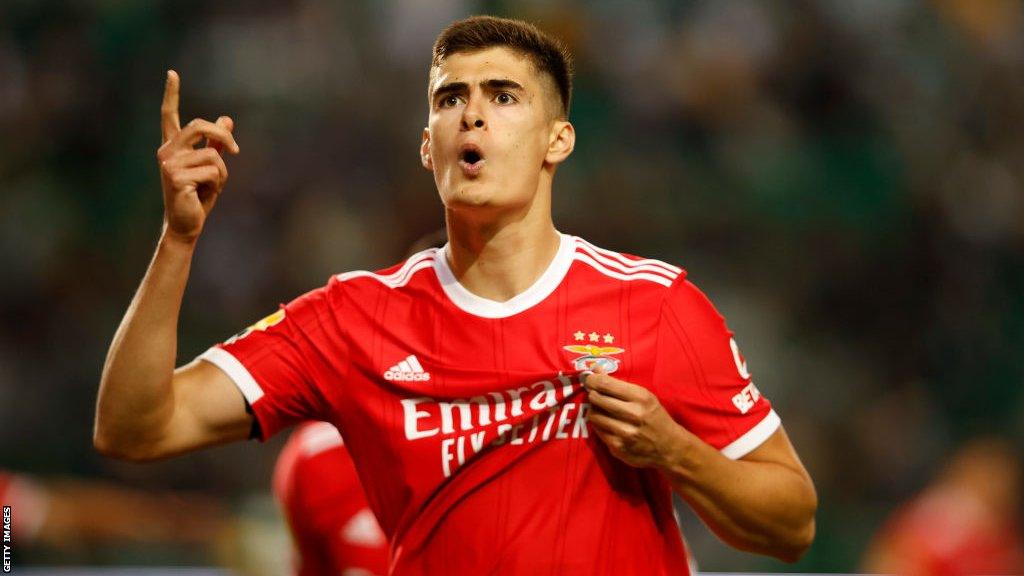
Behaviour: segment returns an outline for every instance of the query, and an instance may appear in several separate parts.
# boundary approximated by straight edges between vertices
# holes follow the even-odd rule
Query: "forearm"
[[[686,431],[674,444],[674,457],[663,471],[677,493],[684,498],[710,528],[727,543],[742,550],[769,555],[790,562],[797,560],[809,546],[814,536],[814,515],[818,501],[812,483],[805,473],[774,462],[732,460]]]
[[[114,337],[105,362],[98,395],[94,440],[98,449],[111,454],[130,457],[131,447],[155,441],[173,413],[174,401],[172,382],[177,350],[177,327],[180,308],[191,264],[194,242],[177,240],[165,233],[161,237],[147,272]]]

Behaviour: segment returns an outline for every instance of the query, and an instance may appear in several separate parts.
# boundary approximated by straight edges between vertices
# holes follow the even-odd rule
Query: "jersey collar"
[[[500,302],[477,296],[463,287],[455,277],[447,261],[448,244],[438,250],[437,255],[434,259],[434,269],[443,290],[447,296],[457,307],[470,314],[485,318],[505,318],[527,310],[547,298],[559,285],[567,273],[572,263],[575,250],[575,242],[572,236],[560,233],[560,244],[555,256],[545,271],[529,288],[507,301]]]

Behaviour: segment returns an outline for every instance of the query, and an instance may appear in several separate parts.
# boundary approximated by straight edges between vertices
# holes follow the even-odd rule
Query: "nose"
[[[468,112],[463,114],[462,123],[462,130],[467,131],[473,128],[483,128],[485,125],[483,118],[478,114]]]
[[[473,97],[463,110],[463,114],[461,122],[462,131],[467,131],[476,128],[484,128],[486,124],[479,106],[479,99]]]

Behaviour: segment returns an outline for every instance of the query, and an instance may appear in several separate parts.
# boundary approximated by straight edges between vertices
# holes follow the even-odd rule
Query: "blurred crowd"
[[[789,566],[727,549],[682,509],[684,529],[702,570],[856,571],[864,564],[869,544],[895,511],[939,475],[957,447],[977,437],[998,438],[1010,462],[1018,461],[1024,441],[1024,16],[1024,3],[1013,0],[732,0],[544,1],[396,0],[184,1],[6,0],[0,4],[0,307],[0,466],[45,478],[95,478],[148,490],[191,490],[236,503],[269,489],[270,468],[282,441],[224,448],[144,467],[105,460],[90,448],[94,401],[105,350],[147,264],[160,229],[162,207],[155,153],[160,137],[158,111],[165,70],[175,68],[182,77],[182,120],[231,115],[242,154],[229,160],[230,179],[199,246],[181,316],[179,358],[184,362],[340,270],[385,267],[400,258],[409,242],[444,222],[431,175],[420,167],[416,150],[426,121],[426,75],[433,38],[451,20],[481,12],[529,19],[564,39],[577,57],[572,120],[579,136],[576,151],[554,180],[555,223],[561,231],[584,236],[598,245],[675,262],[713,299],[736,333],[758,387],[770,397],[817,485],[820,501],[817,542],[800,564]],[[23,561],[50,564],[146,562],[103,547],[50,548],[22,552]],[[1019,472],[1000,507],[1010,522],[1021,519]]]

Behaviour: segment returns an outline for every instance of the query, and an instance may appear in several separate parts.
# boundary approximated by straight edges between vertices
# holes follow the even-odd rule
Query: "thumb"
[[[233,131],[234,124],[232,119],[228,116],[220,116],[215,123],[222,126],[229,131]]]
[[[228,116],[221,116],[216,120],[215,124],[224,128],[230,132],[233,131],[234,124],[232,119]],[[223,143],[213,140],[207,140],[207,145],[215,150],[219,153],[223,152],[224,147]]]
[[[589,369],[581,371],[579,376],[582,385],[589,389],[591,384],[590,379],[594,376],[601,376],[606,374],[606,371],[599,365],[595,364]]]

